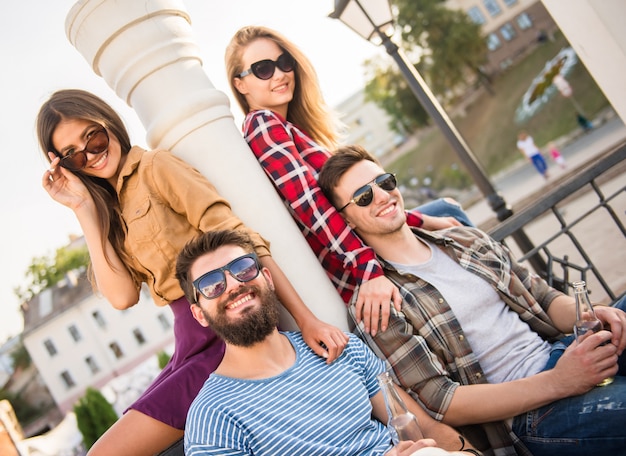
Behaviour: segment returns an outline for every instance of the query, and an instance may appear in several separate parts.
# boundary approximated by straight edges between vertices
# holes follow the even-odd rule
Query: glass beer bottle
[[[404,441],[408,440],[415,441],[424,438],[418,424],[416,417],[409,411],[406,405],[398,393],[389,372],[386,371],[379,374],[377,377],[378,382],[382,390],[388,415],[388,421],[387,425],[392,437],[392,440],[395,446],[399,441]]]
[[[594,333],[603,329],[603,324],[597,317],[590,300],[584,280],[571,283],[574,288],[574,293],[576,308],[576,319],[574,327],[574,333],[577,341],[588,332]],[[613,377],[608,377],[598,384],[598,386],[605,386],[613,382]]]

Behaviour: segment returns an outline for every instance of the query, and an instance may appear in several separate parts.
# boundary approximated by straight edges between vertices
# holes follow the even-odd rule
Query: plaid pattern
[[[373,251],[353,231],[324,195],[317,184],[318,174],[330,153],[314,142],[304,132],[269,109],[250,112],[245,118],[243,128],[244,136],[255,156],[274,185],[287,208],[329,277],[345,302],[349,302],[357,286],[363,282],[385,274]],[[407,222],[412,226],[421,226],[422,220],[418,212],[407,213]]]
[[[445,299],[432,285],[411,274],[403,274],[381,259],[388,278],[399,286],[403,299],[402,312],[393,309],[388,329],[373,338],[363,330],[363,325],[356,326],[355,331],[381,358],[388,360],[398,380],[426,409],[435,419],[442,420],[457,386],[486,383],[485,376],[468,343],[462,329]],[[551,322],[546,311],[552,301],[562,293],[548,286],[546,282],[513,260],[508,249],[477,229],[456,227],[440,233],[414,229],[415,235],[434,243],[463,268],[481,277],[495,289],[506,304],[518,314],[535,331],[551,342],[563,336]],[[496,422],[462,428],[463,432],[477,445],[491,447],[484,454],[505,455],[531,455],[505,422]],[[354,323],[354,306],[350,306],[350,315]]]

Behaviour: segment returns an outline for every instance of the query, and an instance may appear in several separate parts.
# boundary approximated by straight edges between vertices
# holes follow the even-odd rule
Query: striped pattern
[[[375,376],[386,367],[355,335],[350,335],[350,342],[339,359],[329,365],[308,348],[299,333],[284,333],[291,341],[296,351],[296,364],[278,376],[261,380],[240,380],[212,374],[204,385],[189,411],[185,436],[185,456],[208,455],[381,455],[391,447],[389,432],[384,425],[371,418],[371,404],[369,399],[379,391]]]

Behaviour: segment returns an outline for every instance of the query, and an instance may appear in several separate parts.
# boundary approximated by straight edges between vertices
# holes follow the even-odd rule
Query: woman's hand
[[[318,355],[327,359],[327,363],[331,363],[340,356],[347,344],[349,339],[348,335],[338,328],[322,321],[316,318],[311,318],[300,327],[302,334],[304,340],[311,349]]]
[[[380,276],[361,284],[357,291],[357,300],[355,306],[355,315],[358,323],[363,322],[365,331],[373,336],[379,331],[384,331],[387,329],[391,304],[399,311],[401,310],[402,297],[397,287],[386,276]]]
[[[437,217],[421,214],[422,219],[423,223],[421,227],[426,230],[433,231],[449,228],[462,225],[458,220],[453,217]]]
[[[47,152],[51,159],[50,168],[44,172],[42,180],[42,185],[51,198],[61,204],[73,210],[80,208],[85,202],[92,201],[92,197],[84,184],[76,175],[60,166],[60,158],[55,156],[52,152]]]

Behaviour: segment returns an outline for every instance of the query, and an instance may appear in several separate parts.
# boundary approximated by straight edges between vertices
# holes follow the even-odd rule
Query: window
[[[64,384],[68,389],[74,387],[75,383],[72,377],[68,371],[63,371],[61,374],[61,378]]]
[[[502,36],[506,41],[510,41],[516,37],[516,33],[514,28],[513,27],[510,23],[506,23],[500,28],[500,32]]]
[[[521,30],[525,30],[532,27],[533,24],[531,18],[526,13],[522,13],[517,17],[517,21],[518,25]]]
[[[123,357],[124,356],[123,352],[121,348],[116,342],[113,342],[109,344],[109,346],[113,353],[116,358],[119,359]]]
[[[469,9],[468,9],[467,13],[471,20],[475,23],[479,25],[481,25],[485,23],[485,18],[482,12],[477,6],[474,6]]]
[[[487,46],[490,51],[493,51],[497,49],[501,46],[501,42],[497,35],[494,33],[490,33],[487,37]]]
[[[44,339],[44,345],[46,349],[50,356],[53,356],[57,354],[58,353],[56,348],[54,344],[50,339],[46,339],[45,341]]]
[[[92,356],[89,356],[85,358],[85,362],[89,368],[92,374],[97,374],[100,370],[100,369],[96,362],[93,358]]]
[[[501,13],[501,9],[496,0],[483,0],[484,5],[486,9],[493,18]]]
[[[510,6],[511,6],[517,3],[518,0],[503,0],[505,4],[505,5]]]
[[[95,311],[91,313],[98,326],[102,328],[106,328],[106,323],[102,315],[99,311]]]
[[[73,340],[76,342],[80,341],[82,338],[82,336],[80,332],[76,326],[72,324],[73,325],[69,326],[68,330]]]
[[[138,345],[142,345],[146,343],[146,340],[141,331],[139,328],[137,328],[133,330],[133,334],[138,344]]]
[[[160,313],[157,318],[160,323],[163,330],[167,330],[171,328],[171,324],[167,316],[162,313]]]

